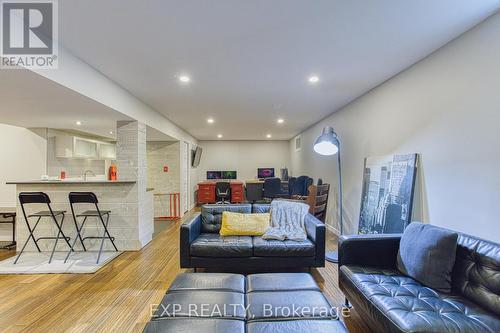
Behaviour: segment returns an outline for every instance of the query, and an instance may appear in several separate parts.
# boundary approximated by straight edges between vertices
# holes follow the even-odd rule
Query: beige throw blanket
[[[304,224],[305,218],[308,212],[309,208],[308,204],[283,200],[272,200],[270,211],[271,215],[271,226],[262,237],[264,240],[284,240],[305,241],[307,237]]]

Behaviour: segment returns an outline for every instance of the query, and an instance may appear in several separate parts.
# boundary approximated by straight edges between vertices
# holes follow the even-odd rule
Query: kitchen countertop
[[[63,185],[70,184],[131,184],[136,183],[136,181],[128,180],[119,180],[115,181],[103,180],[89,180],[87,181],[79,180],[35,180],[33,181],[16,181],[6,182],[6,184],[59,184]]]
[[[0,215],[9,215],[16,212],[16,207],[0,207]]]

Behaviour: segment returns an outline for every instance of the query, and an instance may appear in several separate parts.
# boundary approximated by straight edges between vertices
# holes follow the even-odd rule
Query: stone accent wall
[[[147,180],[146,129],[146,125],[136,121],[119,121],[117,124],[117,157],[116,161],[117,167],[118,179],[123,180],[136,180],[134,191],[137,191],[137,236],[142,246],[146,245],[151,240],[154,229],[154,224],[152,199],[152,194],[146,192]]]

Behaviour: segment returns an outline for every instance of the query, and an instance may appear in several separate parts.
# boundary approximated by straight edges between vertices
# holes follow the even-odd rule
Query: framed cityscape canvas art
[[[365,158],[360,215],[359,226],[359,234],[365,234],[398,233],[403,232],[404,228],[409,224],[411,218],[415,183],[418,154],[407,154],[405,155],[395,155],[380,157],[373,157]]]

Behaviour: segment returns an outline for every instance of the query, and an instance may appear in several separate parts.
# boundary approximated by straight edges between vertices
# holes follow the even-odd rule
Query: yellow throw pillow
[[[220,231],[220,236],[261,236],[266,232],[270,225],[270,213],[265,213],[247,214],[228,212],[223,212],[222,217],[222,225]]]

